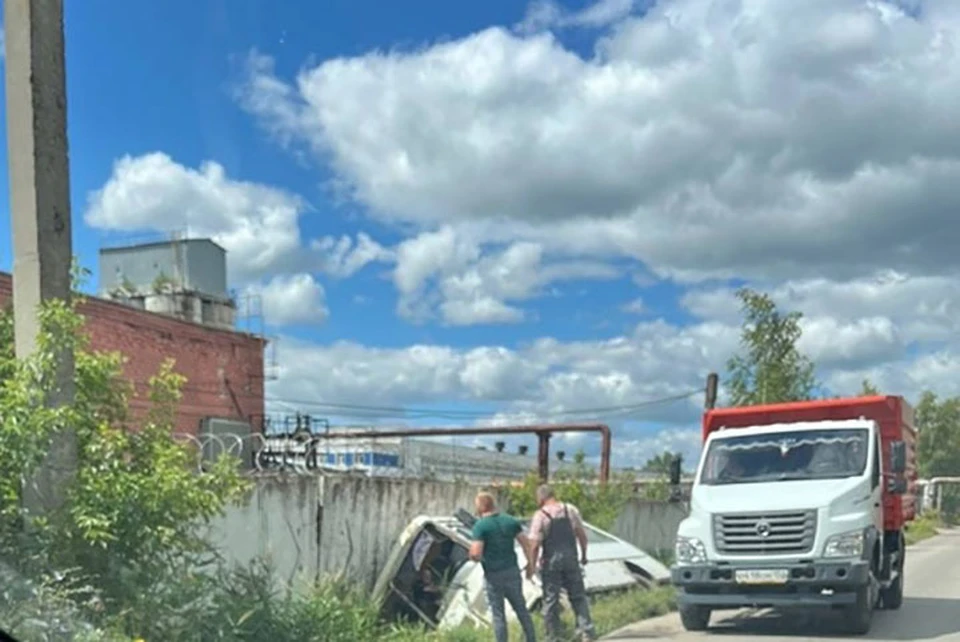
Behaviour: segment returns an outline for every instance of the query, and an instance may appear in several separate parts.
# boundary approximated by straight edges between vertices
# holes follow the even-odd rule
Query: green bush
[[[0,312],[0,518],[0,557],[28,584],[45,587],[44,576],[63,575],[55,584],[95,623],[118,618],[133,625],[157,612],[143,610],[169,580],[189,574],[213,553],[202,535],[202,528],[232,500],[241,498],[248,484],[239,473],[236,458],[222,457],[204,474],[198,474],[198,452],[173,438],[174,418],[184,380],[169,361],[150,381],[150,411],[135,423],[127,408],[134,390],[122,377],[123,358],[120,354],[91,352],[83,329],[84,321],[72,304],[54,300],[40,310],[41,330],[35,355],[20,361],[14,356],[11,311]],[[22,480],[30,480],[51,444],[67,425],[77,436],[77,471],[66,491],[66,503],[54,514],[30,515],[22,500]],[[48,403],[62,354],[73,352],[75,364],[75,394],[72,402],[58,408]],[[7,604],[23,602],[10,594]],[[83,600],[76,599],[76,591],[83,591]]]
[[[573,466],[569,469],[559,471],[551,483],[559,499],[574,505],[580,510],[584,520],[604,530],[612,529],[623,507],[629,499],[635,496],[633,475],[627,474],[616,475],[605,485],[599,484],[596,470],[586,464],[584,455],[582,451],[575,454]],[[536,492],[540,480],[536,474],[530,474],[520,485],[503,487],[502,492],[505,496],[510,512],[521,517],[531,516],[537,509]]]

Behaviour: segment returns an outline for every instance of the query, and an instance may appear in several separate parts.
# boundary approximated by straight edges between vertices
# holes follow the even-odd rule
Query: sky
[[[278,376],[266,386],[270,407],[358,423],[456,425],[594,420],[612,425],[618,465],[639,464],[667,448],[695,457],[704,378],[738,350],[740,320],[734,289],[745,284],[769,293],[783,308],[804,313],[801,349],[816,362],[818,377],[832,394],[855,393],[865,376],[891,395],[960,394],[960,190],[960,60],[960,4],[919,0],[709,0],[520,2],[205,0],[140,3],[88,0],[66,4],[67,78],[74,251],[95,280],[100,246],[164,238],[175,232],[214,239],[227,249],[230,284],[245,300],[260,300]],[[9,224],[0,225],[0,269],[10,270]],[[554,448],[598,450],[593,437],[569,437]],[[1,181],[0,220],[9,222],[7,181]]]

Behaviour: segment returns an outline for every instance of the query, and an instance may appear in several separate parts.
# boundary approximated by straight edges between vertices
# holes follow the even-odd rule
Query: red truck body
[[[903,441],[906,447],[906,470],[907,492],[903,494],[892,494],[887,492],[887,485],[883,483],[884,522],[886,530],[899,530],[916,516],[917,465],[916,450],[916,430],[914,424],[914,412],[909,403],[899,396],[865,396],[853,398],[831,399],[753,406],[713,409],[706,412],[703,418],[702,433],[704,442],[711,432],[721,429],[741,428],[782,423],[810,422],[832,420],[851,420],[863,418],[875,421],[879,425],[884,469],[888,468],[891,441]]]

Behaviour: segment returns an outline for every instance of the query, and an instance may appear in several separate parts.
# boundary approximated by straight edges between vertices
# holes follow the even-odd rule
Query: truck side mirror
[[[890,443],[890,472],[897,474],[901,474],[906,472],[906,444],[902,441],[895,441]]]
[[[901,477],[889,478],[887,481],[887,492],[892,495],[901,495],[907,492],[907,480]]]
[[[678,455],[671,460],[669,472],[669,483],[673,486],[677,486],[681,483],[682,471],[682,457]]]

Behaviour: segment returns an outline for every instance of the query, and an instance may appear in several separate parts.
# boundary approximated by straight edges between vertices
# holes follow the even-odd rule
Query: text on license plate
[[[740,584],[785,584],[789,578],[789,571],[785,569],[745,569],[743,570],[737,570],[735,574],[735,581]]]

